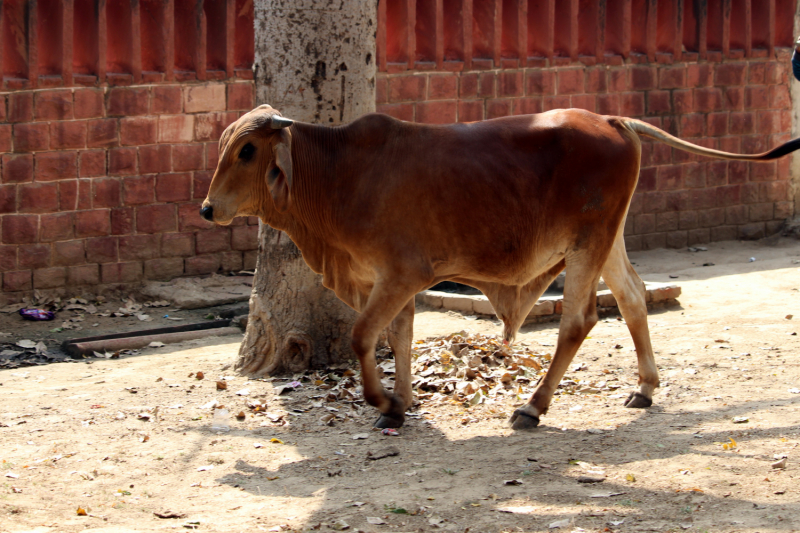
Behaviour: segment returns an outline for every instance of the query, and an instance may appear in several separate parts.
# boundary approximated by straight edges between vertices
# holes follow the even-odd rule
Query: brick
[[[79,119],[97,118],[103,116],[104,109],[103,94],[102,90],[86,88],[86,89],[77,88],[74,92],[73,99],[74,118]]]
[[[754,222],[772,220],[774,215],[774,204],[771,202],[763,202],[761,203],[751,204],[749,207],[749,221]]]
[[[256,268],[258,256],[257,251],[249,251],[243,253],[243,269],[252,271]]]
[[[764,109],[769,107],[769,91],[767,87],[763,86],[749,86],[745,88],[745,95],[744,106],[749,109]]]
[[[667,233],[666,238],[666,247],[674,249],[685,248],[688,244],[688,232],[684,231],[672,231]]]
[[[706,87],[711,85],[712,75],[712,66],[708,63],[699,63],[695,64],[689,64],[687,68],[687,87]]]
[[[559,95],[568,94],[576,94],[584,92],[585,82],[583,69],[559,69],[557,72],[557,92]]]
[[[656,218],[655,227],[657,232],[661,232],[674,231],[678,229],[679,215],[677,212],[665,212],[661,213],[657,213]]]
[[[12,126],[7,124],[0,124],[0,153],[12,151]],[[0,98],[0,103],[2,103],[2,98]]]
[[[730,63],[726,63],[715,65],[714,85],[718,86],[735,85],[743,85],[745,82],[745,76],[747,67],[747,63],[743,62],[734,62]]]
[[[738,233],[738,229],[734,226],[723,226],[719,227],[711,227],[711,240],[714,242],[734,240],[737,238]]]
[[[745,204],[750,204],[758,202],[759,187],[758,183],[743,183],[740,187],[740,192],[741,202]]]
[[[192,142],[194,133],[194,116],[190,115],[161,115],[158,120],[158,142],[163,143],[175,143]]]
[[[78,121],[72,121],[68,122],[54,122],[50,124],[50,148],[55,150],[75,148],[83,148],[86,144],[86,123]]]
[[[727,135],[728,131],[728,113],[724,112],[719,113],[711,113],[707,115],[706,131],[708,136],[717,137]]]
[[[476,98],[478,95],[478,73],[463,73],[459,78],[459,99],[463,99]]]
[[[755,113],[749,112],[730,113],[730,133],[734,135],[751,134],[755,132],[755,126],[756,118]]]
[[[244,251],[255,250],[258,246],[258,226],[243,226],[231,228],[231,250]]]
[[[513,115],[512,99],[505,99],[501,100],[497,99],[498,100],[489,100],[486,104],[486,118],[489,119]]]
[[[100,267],[96,264],[89,264],[87,265],[75,266],[67,268],[67,282],[70,286],[97,285],[100,281]]]
[[[123,183],[124,205],[144,205],[153,203],[155,198],[154,194],[155,186],[155,176],[137,176],[124,178]]]
[[[252,82],[246,82],[244,83],[232,83],[227,85],[227,109],[232,110],[251,110],[254,106],[253,102],[254,98],[253,92],[254,90],[254,86]]]
[[[767,63],[759,62],[751,62],[748,69],[747,84],[750,85],[763,85],[767,83],[766,78],[766,71]]]
[[[426,76],[422,75],[411,75],[389,78],[389,102],[420,101],[424,100],[426,83]]]
[[[539,97],[531,97],[527,98],[516,99],[515,108],[515,114],[520,115],[524,115],[540,113],[542,112],[542,99]]]
[[[71,211],[78,208],[79,184],[79,180],[66,180],[58,182],[59,198],[59,206],[61,211]],[[91,199],[89,196],[88,203],[90,204]]]
[[[596,112],[597,102],[596,104],[597,98],[595,95],[575,95],[571,97],[570,104],[572,108],[579,109],[583,109],[592,112]]]
[[[74,213],[55,213],[42,215],[40,219],[40,233],[39,242],[51,242],[70,239],[74,237]]]
[[[662,91],[654,90],[647,93],[647,113],[651,115],[658,114],[668,114],[672,112],[671,100],[669,91]]]
[[[695,111],[700,112],[707,112],[716,111],[722,109],[722,93],[721,89],[714,87],[694,89],[694,103]]]
[[[102,283],[129,283],[139,281],[143,279],[143,272],[142,263],[136,262],[129,262],[125,263],[118,263],[104,264],[100,265],[101,279]]]
[[[198,141],[218,141],[226,127],[232,122],[234,117],[229,117],[227,113],[204,113],[195,115],[194,128],[194,139]]]
[[[176,209],[174,205],[153,205],[136,208],[136,230],[140,233],[154,233],[173,232],[177,230],[177,226]]]
[[[769,106],[774,109],[789,109],[791,106],[791,100],[788,86],[778,85],[769,86]]]
[[[79,153],[79,177],[85,178],[103,176],[106,174],[106,152],[103,150],[92,150],[90,151],[84,151]]]
[[[658,168],[657,186],[657,190],[662,191],[679,189],[683,188],[683,167],[678,165],[673,165],[669,166],[663,166]]]
[[[36,120],[69,120],[73,118],[73,98],[71,90],[47,90],[36,92],[34,98],[34,114]]]
[[[685,165],[684,166],[683,171],[684,187],[689,188],[700,188],[706,186],[706,168],[705,163],[690,163]]]
[[[698,229],[689,230],[688,233],[687,245],[692,246],[699,244],[706,244],[710,242],[710,230],[707,228],[696,228]]]
[[[453,74],[437,75],[435,74],[430,76],[429,81],[429,89],[428,99],[432,100],[453,99],[457,98],[458,92],[458,77]]]
[[[2,218],[2,242],[5,244],[22,244],[33,243],[37,241],[38,233],[38,216],[34,215],[7,215]]]
[[[216,111],[224,111],[226,108],[226,95],[225,84],[219,83],[211,83],[194,86],[184,87],[184,112],[189,113]]]
[[[212,172],[194,172],[192,183],[192,199],[204,199],[207,195],[213,176]]]
[[[634,91],[655,89],[657,84],[657,69],[654,67],[641,65],[643,66],[634,66],[629,69],[630,80],[629,87]]]
[[[123,208],[115,208],[111,210],[111,235],[128,235],[133,233],[134,227],[134,213],[133,208],[129,207]]]
[[[640,234],[651,233],[655,230],[655,214],[642,214],[640,215],[636,215],[634,219],[634,230],[636,234]]]
[[[181,204],[178,209],[180,225],[180,231],[195,230],[200,229],[202,230],[214,227],[214,223],[206,220],[200,217],[199,212],[201,206],[201,202]]]
[[[34,175],[36,181],[43,181],[73,179],[77,178],[77,152],[45,152],[35,154],[35,170]]]
[[[478,97],[489,98],[496,96],[495,84],[496,78],[495,73],[481,73],[478,77]]]
[[[207,254],[205,255],[197,256],[186,258],[184,262],[185,266],[185,274],[190,275],[201,275],[214,273],[220,270],[221,264],[221,257],[217,254]]]
[[[18,246],[0,246],[0,272],[3,272],[17,270],[17,258]]]
[[[156,142],[157,136],[158,119],[154,117],[134,117],[132,118],[124,118],[120,120],[120,144],[124,146],[134,146],[152,144]]]
[[[635,117],[644,115],[645,110],[644,99],[644,94],[639,92],[629,92],[620,94],[620,115],[628,117]]]
[[[17,124],[13,126],[14,148],[14,152],[27,152],[47,150],[49,146],[49,129],[47,124],[43,123],[30,123],[28,124]]]
[[[111,233],[111,228],[110,217],[111,211],[108,209],[96,209],[98,210],[81,211],[77,212],[75,225],[76,229],[76,236],[80,238],[85,237],[91,237],[106,236]]]
[[[603,94],[597,96],[597,100],[596,104],[597,108],[597,113],[603,115],[619,115],[619,94]]]
[[[43,244],[30,244],[28,245],[20,245],[18,248],[18,264],[17,268],[22,269],[32,269],[45,268],[50,266],[50,246]]]
[[[171,145],[158,144],[158,145],[143,146],[138,149],[139,166],[139,172],[143,174],[151,174],[164,172],[168,172],[172,170],[172,149]]]
[[[175,258],[161,258],[149,260],[144,262],[144,273],[145,279],[158,280],[170,280],[183,275],[184,271],[184,260],[179,257]]]
[[[742,240],[757,240],[766,236],[764,222],[747,224],[738,227],[738,238]]]
[[[695,189],[691,191],[691,205],[693,209],[699,209],[697,210],[714,208],[717,204],[717,193],[716,189]]]
[[[137,173],[137,150],[134,148],[113,148],[108,151],[108,175],[131,175]]]
[[[118,121],[115,119],[100,119],[98,120],[92,120],[87,122],[87,146],[91,148],[112,147],[119,145],[118,126]]]
[[[221,270],[225,272],[233,272],[242,270],[243,264],[243,252],[223,252],[221,255]]]
[[[3,170],[2,179],[2,183],[15,183],[28,182],[33,180],[33,155],[29,154],[11,155],[13,154],[3,154],[1,162]]]
[[[119,238],[119,257],[120,261],[141,260],[153,259],[159,256],[159,235],[134,235],[132,236],[124,236]]]
[[[9,123],[28,122],[33,121],[33,93],[29,92],[23,92],[19,93],[10,93],[8,96],[8,109],[7,120]]]
[[[648,192],[641,194],[642,200],[642,213],[658,213],[666,210],[666,197],[664,192],[658,191]]]
[[[17,212],[17,186],[13,185],[0,185],[0,214],[13,213]]]
[[[769,135],[781,132],[781,115],[780,111],[770,110],[765,111],[757,111],[757,129],[758,133]]]
[[[5,292],[24,291],[32,289],[32,272],[28,270],[24,271],[6,272],[3,275],[3,289]]]
[[[502,97],[512,97],[521,96],[524,94],[523,75],[522,71],[511,70],[513,71],[501,71],[498,76],[498,95]],[[433,84],[433,78],[432,76],[430,83]]]
[[[416,118],[417,122],[431,124],[444,124],[456,122],[457,101],[435,101],[433,102],[421,102],[416,105]]]
[[[213,170],[217,168],[219,157],[219,150],[218,143],[211,142],[205,144],[206,160],[206,169]]]
[[[19,186],[18,193],[18,211],[21,213],[51,213],[59,210],[59,205],[58,186],[54,183],[27,183]]]
[[[544,112],[555,109],[569,109],[571,102],[569,96],[565,96],[547,96],[543,98],[543,103],[542,107]],[[487,118],[491,118],[487,114]]]
[[[737,111],[744,110],[744,87],[726,87],[724,90],[724,96],[723,107],[728,110]]]
[[[551,95],[555,94],[555,78],[552,70],[531,69],[526,72],[526,95],[536,96],[541,95]]]
[[[414,104],[382,104],[377,106],[377,112],[385,114],[401,120],[410,121],[414,121]]]
[[[722,208],[713,208],[715,209],[702,210],[698,212],[698,226],[707,228],[716,227],[724,224],[725,220],[725,210]]]
[[[204,144],[180,144],[172,146],[172,162],[173,170],[178,171],[202,170],[205,166],[204,148]]]
[[[118,259],[118,237],[102,237],[100,238],[87,239],[86,244],[86,261],[92,263],[101,263],[116,262]]]
[[[148,113],[149,107],[149,89],[141,87],[118,87],[109,89],[107,97],[108,102],[107,104],[108,116],[127,116],[144,115]]]
[[[195,239],[193,233],[166,233],[162,235],[161,248],[161,255],[165,257],[184,257],[194,255],[195,247],[194,243]],[[204,234],[200,234],[200,239],[204,238]],[[234,231],[239,228],[233,228]]]
[[[203,232],[196,241],[196,252],[199,254],[227,251],[231,249],[231,231],[227,228],[218,228],[213,230]],[[240,226],[245,228],[248,226]]]
[[[585,91],[588,93],[603,93],[607,91],[606,69],[603,67],[596,67],[594,68],[586,69],[585,74]]]
[[[665,67],[659,69],[658,78],[659,76],[658,85],[659,89],[678,89],[686,87],[686,68],[682,66],[678,66],[674,67]]]
[[[188,201],[191,199],[192,177],[189,173],[174,173],[172,174],[162,174],[157,177],[155,188],[156,198],[159,202],[171,202]]]
[[[791,197],[789,183],[788,181],[772,181],[759,183],[759,202],[775,202],[789,200]]]
[[[378,76],[376,83],[376,103],[379,104],[388,102],[388,79],[383,76]],[[231,103],[230,88],[229,87],[228,101],[230,107]]]
[[[679,222],[678,226],[680,230],[684,230],[693,229],[697,227],[697,211],[684,211],[679,213]]]
[[[183,110],[183,95],[181,86],[154,86],[152,90],[150,112],[153,114],[180,114]]]
[[[54,266],[64,266],[84,264],[86,260],[85,240],[70,240],[72,241],[56,242],[53,245],[53,256],[52,261]]]
[[[649,250],[662,248],[666,248],[666,234],[662,233],[657,233],[653,234],[642,235],[642,245],[644,250]]]
[[[784,201],[782,202],[775,202],[775,218],[781,220],[793,217],[794,211],[794,201]]]
[[[470,122],[479,121],[484,119],[484,100],[474,100],[470,101],[460,100],[458,103],[458,122]]]
[[[708,186],[720,186],[728,183],[727,177],[728,175],[728,162],[724,161],[711,161],[706,164],[706,174]]]
[[[121,193],[120,180],[115,178],[107,178],[103,179],[92,180],[92,186],[93,190],[92,195],[93,200],[92,205],[95,208],[102,208],[117,207],[121,205]]]

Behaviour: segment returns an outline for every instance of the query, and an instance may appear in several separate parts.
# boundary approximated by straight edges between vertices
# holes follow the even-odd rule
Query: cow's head
[[[292,180],[291,136],[289,128],[294,122],[281,116],[279,112],[267,105],[262,105],[244,115],[225,129],[219,141],[219,161],[206,198],[201,207],[201,216],[207,220],[227,226],[235,216],[258,216],[269,219],[271,211],[285,212],[289,205]]]

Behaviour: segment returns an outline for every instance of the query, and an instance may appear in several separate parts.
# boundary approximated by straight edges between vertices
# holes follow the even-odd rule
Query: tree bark
[[[348,0],[255,0],[255,78],[257,103],[270,105],[290,119],[335,126],[375,110],[375,33],[377,29],[377,1]],[[284,233],[260,223],[258,257],[247,328],[235,367],[240,373],[255,376],[320,368],[353,358],[350,342],[350,333],[357,314],[321,284],[321,277],[310,270],[298,249]]]

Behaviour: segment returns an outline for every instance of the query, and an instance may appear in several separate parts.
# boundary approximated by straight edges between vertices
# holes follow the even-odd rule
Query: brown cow
[[[601,275],[615,296],[633,338],[638,358],[640,391],[631,393],[624,405],[635,408],[649,407],[659,381],[648,329],[644,287],[627,258],[623,237],[624,220],[638,180],[642,133],[672,147],[706,156],[754,161],[774,159],[800,148],[799,139],[760,155],[738,155],[695,146],[644,122],[621,117],[603,116],[580,110],[555,110],[546,113],[443,126],[413,124],[378,114],[367,115],[343,127],[332,128],[290,121],[265,104],[240,118],[223,132],[219,145],[219,163],[200,214],[224,226],[237,216],[258,216],[265,223],[288,234],[300,249],[306,262],[343,301],[360,313],[352,333],[352,347],[360,360],[366,401],[381,411],[376,427],[400,427],[412,399],[410,360],[415,294],[445,279],[470,285],[483,291],[504,323],[504,339],[511,343],[529,311],[554,278],[566,267],[563,309],[556,352],[548,371],[529,402],[511,417],[514,429],[536,427],[577,349],[597,321],[595,288]],[[380,332],[387,327],[397,364],[394,395],[384,390],[377,373],[374,351]]]

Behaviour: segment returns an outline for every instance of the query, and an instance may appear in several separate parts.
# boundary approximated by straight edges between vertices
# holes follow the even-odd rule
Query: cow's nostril
[[[200,215],[205,219],[209,221],[213,221],[213,208],[210,206],[205,206],[207,207],[202,207],[200,211]]]

